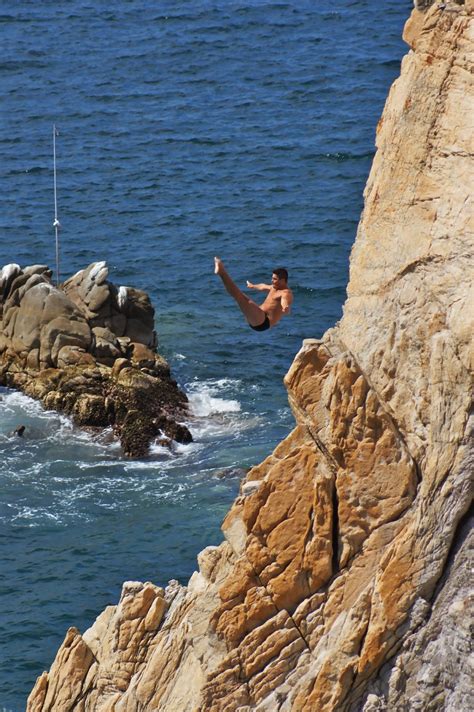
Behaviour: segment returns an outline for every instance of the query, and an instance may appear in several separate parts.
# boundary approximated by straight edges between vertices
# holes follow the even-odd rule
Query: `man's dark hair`
[[[288,272],[285,268],[281,267],[273,270],[272,274],[276,274],[278,278],[283,279],[288,282]]]

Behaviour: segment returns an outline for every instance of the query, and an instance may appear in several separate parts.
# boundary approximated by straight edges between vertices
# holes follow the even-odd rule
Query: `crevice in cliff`
[[[362,367],[358,359],[350,349],[341,341],[341,344],[354,361],[370,388],[376,396],[379,404],[392,428],[395,435],[403,445],[403,447],[409,456],[414,468],[417,484],[418,486],[422,480],[422,475],[421,470],[417,461],[410,451],[408,445],[399,425],[385,402],[367,374]]]
[[[310,645],[303,632],[301,628],[296,622],[292,614],[287,611],[289,617],[296,630],[304,643],[307,649],[311,656],[313,655]]]
[[[334,477],[334,481],[335,481],[339,467],[334,457],[330,453],[324,444],[321,440],[313,431],[311,427],[307,422],[307,416],[305,412],[297,405],[296,408],[306,424],[307,433],[311,438],[320,452],[321,452],[325,459]]]
[[[339,571],[339,501],[337,492],[336,479],[334,478],[332,493],[332,530],[331,534],[332,546],[332,575]]]
[[[313,527],[314,523],[314,507],[311,507],[308,513],[308,523],[306,532],[304,540],[303,549],[306,549],[309,544],[314,538],[314,531]]]
[[[359,360],[351,350],[345,344],[338,335],[337,350],[341,353],[346,352],[353,360],[356,366],[377,398],[379,404],[395,434],[401,443],[409,456],[414,467],[417,485],[421,482],[422,477],[419,465],[410,450],[398,424],[389,409],[385,401],[375,387],[360,364]],[[308,435],[311,437],[317,447],[324,456],[335,478],[339,469],[339,465],[320,438],[313,431],[308,421],[308,417],[306,413],[298,404],[295,399],[290,397],[291,405],[293,410],[297,412],[306,426]],[[333,358],[338,357],[330,349],[327,343],[324,345],[328,352]]]
[[[294,402],[293,407],[306,423],[306,431],[324,457],[333,475],[332,509],[333,513],[332,534],[331,538],[333,551],[332,556],[332,566],[333,572],[331,582],[340,571],[339,560],[339,502],[336,485],[338,468],[337,463],[321,440],[313,431],[311,427],[307,422],[308,419],[305,412]],[[394,431],[396,436],[402,443],[413,465],[417,489],[422,479],[421,470],[419,464],[411,454],[405,440],[392,416],[387,410],[382,400],[351,351],[344,346],[344,350],[351,355],[358,368],[377,397],[379,403]],[[367,535],[368,539],[373,532],[402,518],[411,507],[411,501],[403,510],[399,511],[392,517],[372,528]],[[363,544],[360,549],[354,552],[342,568],[347,569],[363,549]]]

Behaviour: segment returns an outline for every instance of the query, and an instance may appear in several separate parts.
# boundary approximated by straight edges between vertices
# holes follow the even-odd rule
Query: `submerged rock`
[[[107,280],[108,270],[105,262],[98,262],[79,272],[58,288],[51,283],[51,272],[46,266],[36,265],[22,269],[16,264],[6,265],[0,273],[0,383],[23,392],[42,401],[46,407],[70,414],[79,425],[101,427],[112,425],[122,444],[125,454],[132,456],[146,456],[151,441],[162,436],[180,442],[189,442],[192,438],[187,428],[178,422],[187,413],[187,399],[171,378],[168,363],[156,352],[157,338],[154,328],[154,311],[147,294],[139,290],[115,286]]]
[[[376,154],[365,193],[365,206],[351,258],[350,280],[343,319],[320,340],[306,339],[285,379],[297,426],[264,462],[251,469],[223,525],[225,541],[198,554],[198,570],[185,588],[173,583],[164,593],[150,592],[160,609],[158,626],[148,629],[143,583],[125,591],[136,600],[136,617],[123,612],[125,593],[118,605],[107,609],[83,636],[66,638],[49,673],[40,677],[28,703],[28,712],[70,710],[132,712],[359,712],[425,710],[452,712],[472,709],[472,593],[468,585],[472,566],[472,522],[464,517],[472,501],[472,351],[473,315],[470,291],[473,267],[470,201],[472,181],[472,108],[468,57],[474,53],[474,1],[418,4],[404,34],[413,49],[403,61],[401,77],[393,85],[378,129]],[[60,698],[61,684],[74,686],[69,707]],[[80,675],[71,673],[74,651],[81,651]],[[95,658],[91,666],[84,645]]]

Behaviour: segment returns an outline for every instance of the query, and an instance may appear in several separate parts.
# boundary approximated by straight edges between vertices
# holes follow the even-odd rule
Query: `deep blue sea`
[[[21,712],[37,675],[49,667],[69,625],[85,630],[106,605],[117,602],[125,579],[150,580],[163,586],[173,577],[186,584],[201,548],[221,541],[220,523],[238,490],[242,470],[263,460],[294,424],[282,380],[304,338],[319,337],[340,318],[348,274],[348,260],[362,206],[362,194],[374,151],[375,127],[405,51],[400,34],[413,2],[217,0],[117,0],[114,6],[101,0],[19,1],[1,4],[0,23],[1,264],[54,264],[52,126],[57,124],[58,206],[62,225],[60,274],[63,279],[96,260],[107,260],[111,281],[148,290],[155,306],[160,348],[190,400],[193,444],[169,452],[155,446],[147,460],[125,460],[107,431],[92,436],[20,394],[0,388],[0,710]],[[295,298],[293,314],[268,333],[253,333],[213,273],[213,256],[220,255],[237,283],[269,281],[273,267],[287,266]],[[24,439],[8,437],[19,423],[27,425]]]

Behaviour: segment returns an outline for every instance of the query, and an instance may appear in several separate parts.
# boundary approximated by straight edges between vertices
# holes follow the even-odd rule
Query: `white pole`
[[[56,283],[58,287],[60,280],[59,261],[59,230],[61,226],[58,218],[57,195],[57,187],[56,164],[56,137],[59,133],[57,130],[55,125],[53,125],[53,158],[54,180],[54,208],[55,216],[53,226],[55,230],[56,264]]]

